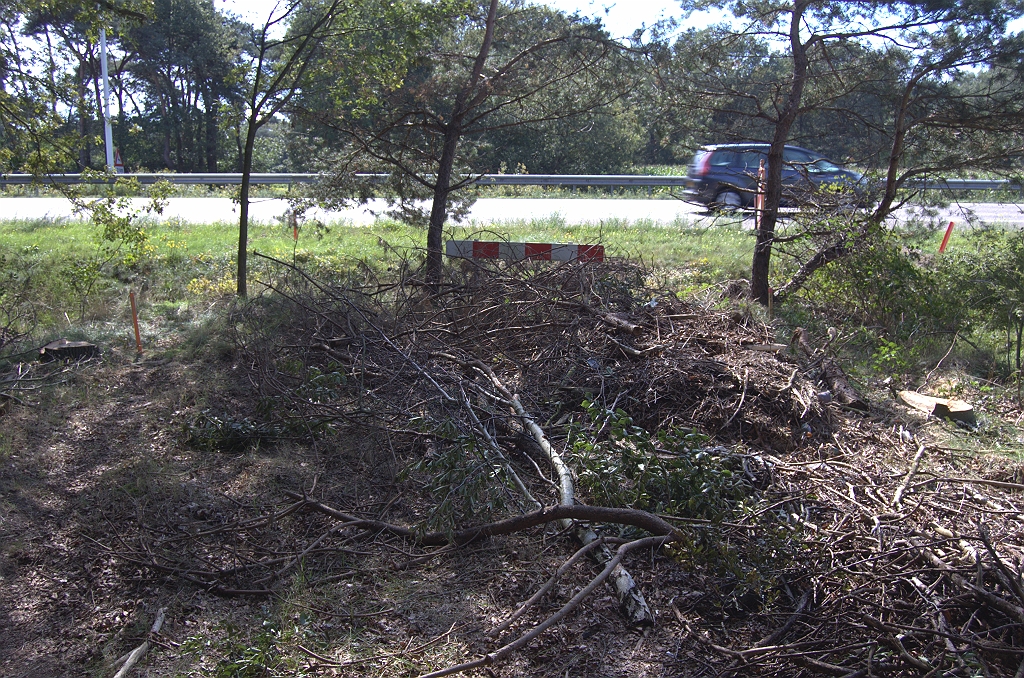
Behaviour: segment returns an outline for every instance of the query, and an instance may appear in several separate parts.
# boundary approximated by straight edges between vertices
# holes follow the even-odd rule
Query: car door
[[[782,174],[783,194],[783,200],[788,204],[798,204],[806,200],[809,193],[813,191],[814,185],[810,175],[810,169],[816,157],[801,149],[786,147],[783,154],[783,170]]]
[[[752,204],[757,187],[757,178],[760,161],[767,156],[762,150],[738,148],[730,153],[729,166],[728,170],[731,184],[740,190],[745,205]]]

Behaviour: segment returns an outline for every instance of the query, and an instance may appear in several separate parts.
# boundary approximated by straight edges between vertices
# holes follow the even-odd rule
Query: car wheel
[[[743,203],[741,195],[735,191],[729,190],[725,190],[718,194],[712,206],[719,211],[727,213],[733,213],[743,208]]]

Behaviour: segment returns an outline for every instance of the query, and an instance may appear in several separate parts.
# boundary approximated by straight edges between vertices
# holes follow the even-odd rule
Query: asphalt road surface
[[[470,211],[469,222],[482,225],[545,219],[556,215],[567,224],[599,223],[614,220],[631,223],[644,222],[666,226],[710,226],[718,219],[733,221],[734,216],[717,217],[696,206],[678,200],[616,199],[549,199],[503,198],[478,200]],[[1012,228],[1024,228],[1024,205],[987,203],[960,203],[941,210],[931,217],[942,224],[951,220],[960,225],[1000,225]],[[161,221],[176,220],[185,223],[236,223],[238,218],[238,207],[228,198],[172,198],[161,216],[156,218]],[[68,200],[60,198],[0,198],[0,219],[76,219]],[[329,222],[345,222],[365,226],[375,220],[374,212],[384,212],[384,201],[374,201],[369,206],[337,211],[310,210],[306,216]],[[289,205],[285,199],[254,199],[250,208],[250,219],[255,222],[271,223],[282,219]],[[913,212],[901,210],[897,217],[902,220],[912,218]],[[143,199],[133,199],[134,207],[141,208],[147,201]],[[752,224],[749,213],[745,221]]]

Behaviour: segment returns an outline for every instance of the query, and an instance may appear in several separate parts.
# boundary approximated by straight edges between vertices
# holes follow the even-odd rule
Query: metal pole
[[[104,28],[100,28],[101,69],[103,92],[103,109],[106,157],[106,169],[108,173],[115,173],[114,153],[110,117],[110,100],[108,74],[107,52],[106,33]]]

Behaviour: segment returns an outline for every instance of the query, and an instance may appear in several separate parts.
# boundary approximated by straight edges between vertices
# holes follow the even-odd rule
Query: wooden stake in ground
[[[135,336],[136,342],[137,352],[140,357],[143,351],[142,348],[136,301],[134,291],[129,294]]]

